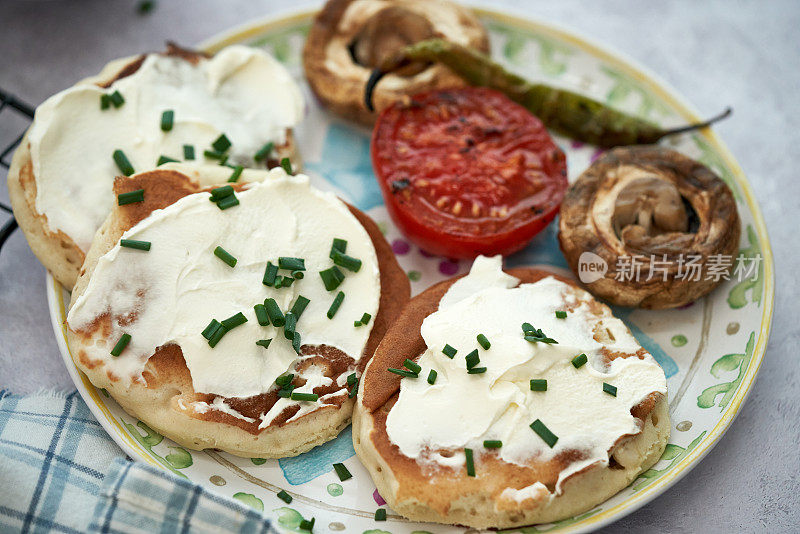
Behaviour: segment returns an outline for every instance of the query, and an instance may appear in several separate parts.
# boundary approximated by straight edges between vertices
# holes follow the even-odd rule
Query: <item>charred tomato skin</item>
[[[453,258],[473,258],[479,255],[509,254],[520,250],[556,217],[567,187],[566,157],[552,139],[539,119],[498,91],[485,88],[468,87],[421,93],[404,102],[396,103],[382,112],[373,130],[371,152],[373,167],[391,217],[400,230],[413,242],[427,252]]]

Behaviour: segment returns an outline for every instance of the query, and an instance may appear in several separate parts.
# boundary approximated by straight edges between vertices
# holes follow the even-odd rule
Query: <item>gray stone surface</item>
[[[800,83],[800,3],[794,1],[748,2],[720,0],[700,3],[688,0],[655,3],[630,0],[583,2],[576,0],[509,2],[492,2],[493,6],[566,26],[633,57],[669,82],[704,114],[714,113],[726,105],[734,105],[736,115],[716,128],[749,177],[765,215],[777,264],[777,299],[771,338],[761,371],[744,408],[720,444],[678,484],[644,508],[607,528],[607,532],[648,531],[677,532],[788,532],[800,530],[800,492],[797,471],[800,434],[800,376],[796,351],[800,341],[797,315],[799,256],[797,209],[800,187],[797,168],[800,116],[797,94]],[[0,0],[0,86],[35,104],[84,76],[95,73],[107,59],[159,48],[167,38],[190,44],[251,19],[316,5],[311,1],[230,0],[160,1],[151,16],[136,16],[135,1],[95,0]],[[42,388],[72,388],[57,351],[46,308],[42,269],[18,231],[0,256],[0,387],[23,393]],[[0,145],[15,133],[19,126],[0,120]],[[0,201],[7,203],[7,190],[0,186]]]

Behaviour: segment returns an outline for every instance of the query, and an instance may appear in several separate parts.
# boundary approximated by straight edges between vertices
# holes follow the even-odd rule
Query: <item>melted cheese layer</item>
[[[152,242],[149,252],[115,246],[100,258],[85,290],[71,306],[67,321],[73,332],[89,328],[98,316],[110,314],[112,331],[105,341],[85,348],[89,358],[102,361],[108,370],[126,382],[140,377],[146,363],[157,347],[173,343],[181,346],[195,391],[229,397],[248,397],[269,391],[277,377],[291,369],[298,357],[281,328],[258,325],[253,306],[273,297],[285,314],[300,295],[311,300],[296,325],[303,344],[328,344],[359,360],[375,322],[356,328],[353,323],[366,312],[375,317],[379,306],[380,282],[377,256],[368,233],[339,198],[310,187],[305,175],[289,176],[279,167],[270,171],[244,171],[247,179],[261,178],[236,195],[241,205],[222,211],[209,200],[209,193],[190,194],[164,209],[158,210],[125,232],[122,238]],[[329,254],[334,237],[347,240],[347,254],[363,261],[358,273],[344,270],[345,280],[335,291],[327,291],[318,272],[333,266]],[[305,258],[306,276],[286,288],[275,289],[261,284],[267,260],[276,263],[280,256]],[[249,320],[226,334],[213,349],[201,334],[213,317],[221,321],[241,311]],[[124,332],[132,336],[129,344],[118,358],[108,352]],[[333,319],[327,319],[326,312],[339,290],[347,295]],[[231,268],[212,253],[218,245],[237,259],[236,267]],[[331,382],[324,377],[309,377],[309,385]],[[273,339],[267,349],[254,344],[258,339]]]
[[[629,411],[652,392],[667,393],[664,372],[651,356],[618,358],[605,365],[600,350],[633,354],[641,348],[620,320],[608,313],[600,318],[590,312],[591,296],[551,277],[514,287],[519,281],[501,271],[501,257],[477,257],[469,275],[455,283],[440,301],[439,309],[425,319],[420,330],[428,348],[417,361],[422,368],[419,379],[403,378],[398,400],[389,413],[386,424],[388,435],[404,455],[420,461],[451,465],[438,460],[437,450],[473,448],[478,463],[484,440],[501,440],[500,459],[523,466],[532,459],[547,461],[566,451],[579,450],[583,456],[560,473],[559,482],[591,464],[608,464],[610,450],[622,436],[637,433],[641,428]],[[559,343],[553,344],[527,342],[523,337],[522,322],[529,322]],[[538,418],[558,439],[553,449],[528,426]],[[484,374],[467,374],[465,356],[477,348]],[[600,343],[594,339],[594,330],[600,319],[614,341]],[[530,391],[530,379],[547,379],[547,391]],[[576,369],[570,361],[579,353],[587,354],[588,363]],[[492,344],[488,351],[480,347],[475,337],[482,332]],[[452,360],[441,352],[447,343],[459,351]],[[604,382],[618,387],[616,398],[603,391]],[[434,386],[425,381],[431,368],[439,373]],[[565,319],[556,318],[555,311],[573,307]],[[463,454],[453,456],[464,462]]]
[[[121,149],[137,172],[153,169],[161,155],[183,160],[183,144],[194,145],[196,161],[203,161],[203,152],[223,132],[232,143],[229,161],[249,167],[254,166],[253,156],[266,142],[285,143],[286,130],[301,121],[303,110],[302,94],[286,69],[265,52],[242,46],[232,46],[195,65],[176,57],[150,53],[136,72],[115,82],[107,90],[86,81],[53,96],[39,106],[28,137],[37,190],[35,209],[46,216],[51,229],[63,231],[83,250],[87,250],[95,233],[113,206],[113,178],[120,173],[112,157],[114,150]],[[126,102],[120,107],[100,110],[101,95],[119,91]],[[175,111],[172,131],[164,132],[159,127],[164,110]]]

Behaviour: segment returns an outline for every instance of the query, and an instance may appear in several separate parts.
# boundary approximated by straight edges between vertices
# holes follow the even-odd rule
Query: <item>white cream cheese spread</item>
[[[650,355],[634,356],[641,348],[622,322],[607,311],[599,318],[590,308],[591,296],[549,276],[535,283],[521,283],[501,270],[501,257],[477,257],[470,273],[452,286],[441,300],[438,310],[425,319],[420,330],[428,348],[416,362],[423,368],[418,379],[403,378],[398,398],[385,422],[388,436],[403,454],[423,463],[450,465],[466,461],[462,452],[443,461],[437,450],[473,449],[478,468],[484,440],[500,440],[499,457],[507,462],[524,466],[529,460],[546,461],[566,451],[579,450],[583,456],[561,472],[558,487],[570,475],[594,463],[608,464],[610,450],[621,437],[640,432],[640,425],[629,411],[653,392],[666,393],[665,373]],[[528,322],[558,343],[525,341],[522,324]],[[483,374],[468,374],[466,356],[476,348],[481,362],[474,367],[487,367]],[[538,419],[557,439],[552,447],[529,426]],[[633,355],[606,363],[601,350]],[[547,391],[531,391],[530,379],[547,380]],[[571,360],[584,353],[589,361],[577,368]],[[477,336],[482,333],[491,344],[487,351],[477,342]],[[452,359],[442,352],[446,344],[458,350]],[[433,386],[425,380],[432,368],[438,375]],[[598,328],[605,329],[602,344],[593,336]],[[616,387],[616,397],[604,391],[603,383]],[[563,319],[555,313],[569,310]],[[530,488],[527,493],[538,492],[543,488]]]
[[[230,46],[209,59],[202,59],[195,65],[181,58],[150,53],[136,72],[115,82],[107,89],[86,81],[53,96],[38,107],[28,138],[37,191],[35,205],[37,211],[46,216],[51,230],[65,232],[84,252],[88,249],[95,232],[108,214],[115,200],[112,192],[113,178],[120,173],[112,157],[115,150],[122,150],[137,173],[153,169],[161,155],[178,160],[184,160],[183,145],[192,145],[198,162],[203,162],[203,153],[223,132],[231,143],[229,162],[250,167],[256,166],[253,157],[267,142],[285,143],[286,130],[301,121],[303,110],[302,94],[286,69],[265,52],[244,46]],[[124,99],[124,104],[101,109],[101,96],[118,91]],[[174,111],[172,130],[161,130],[162,112]]]
[[[88,329],[97,318],[107,314],[111,317],[111,333],[102,341],[84,348],[89,358],[100,361],[125,384],[140,377],[148,359],[160,345],[175,344],[181,347],[195,391],[227,397],[247,397],[268,392],[279,375],[291,370],[299,357],[282,328],[259,325],[253,307],[271,296],[285,314],[301,295],[310,301],[295,326],[303,345],[329,345],[358,360],[361,356],[375,321],[359,327],[353,326],[366,312],[375,317],[379,308],[380,282],[378,259],[367,231],[335,195],[311,188],[305,175],[288,176],[280,167],[269,171],[245,171],[248,186],[235,194],[241,204],[223,211],[210,201],[208,192],[189,195],[163,209],[157,210],[125,232],[121,239],[151,242],[149,252],[121,247],[119,243],[100,258],[87,286],[68,311],[67,324],[74,332]],[[279,257],[304,258],[306,275],[288,287],[274,288],[262,284],[267,262],[277,263]],[[328,292],[319,273],[335,265],[329,256],[334,238],[347,240],[346,254],[363,262],[356,273],[341,267],[345,276],[340,286]],[[213,318],[220,321],[242,312],[248,321],[229,330],[213,348],[201,334]],[[308,382],[294,391],[310,393],[316,385],[331,385],[331,381],[312,365],[304,375]],[[109,350],[124,333],[131,336],[127,346],[117,358]],[[238,260],[232,268],[213,253],[218,245]],[[332,320],[327,313],[339,290],[346,294]],[[281,398],[272,412],[261,418],[265,426],[289,400]],[[303,402],[306,412],[326,402],[324,396],[317,403]],[[272,339],[267,349],[254,343],[261,339]],[[209,407],[226,411],[220,401]]]

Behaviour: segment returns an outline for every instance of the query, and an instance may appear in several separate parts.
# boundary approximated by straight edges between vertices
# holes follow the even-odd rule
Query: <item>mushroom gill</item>
[[[691,241],[689,217],[682,197],[676,186],[670,181],[654,176],[644,176],[630,181],[620,192],[615,202],[613,220],[615,233],[626,246],[638,251],[652,253],[680,253]]]
[[[420,41],[434,37],[436,33],[433,26],[429,20],[423,16],[401,6],[392,6],[378,11],[367,20],[360,31],[356,34],[349,47],[354,61],[364,67],[373,68],[379,67],[405,47]],[[396,74],[404,76],[411,76],[421,72],[428,64],[417,62],[398,70]]]

